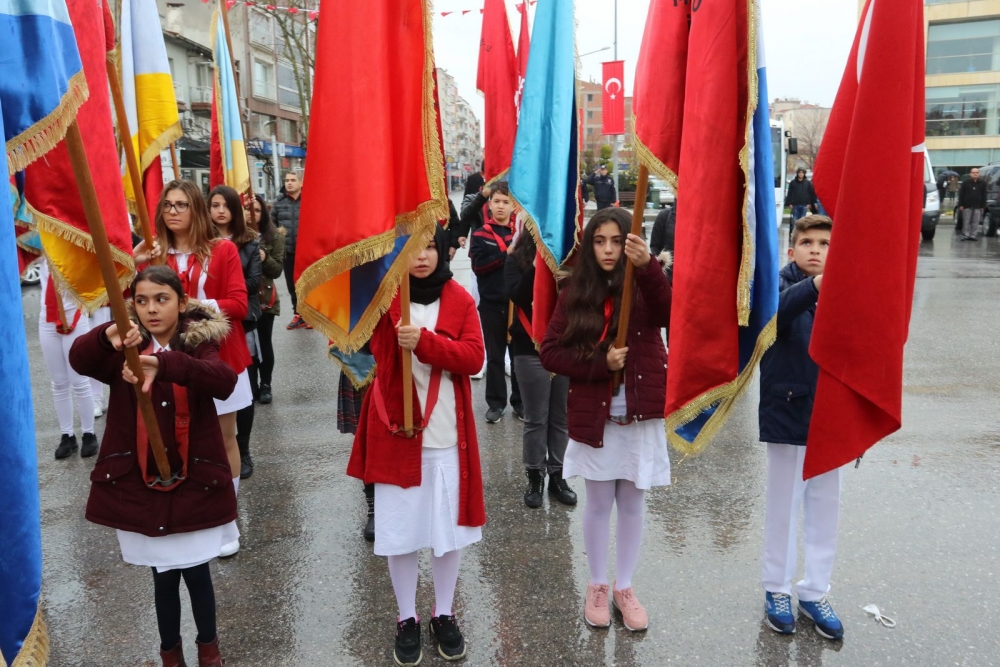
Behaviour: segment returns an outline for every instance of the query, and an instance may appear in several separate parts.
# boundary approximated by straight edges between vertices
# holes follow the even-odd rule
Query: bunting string
[[[252,7],[256,7],[271,12],[285,12],[289,14],[297,14],[301,13],[307,15],[308,20],[313,21],[317,20],[320,14],[319,10],[312,10],[300,7],[290,6],[283,6],[268,4],[254,0],[226,0],[227,8],[231,9],[237,5],[244,5]],[[476,9],[467,9],[443,11],[435,12],[442,17],[457,16],[464,16],[474,12],[483,13],[483,8]],[[522,11],[526,2],[516,3],[517,11]],[[527,4],[532,5],[536,4],[538,0],[528,0]],[[206,5],[214,0],[200,0]]]

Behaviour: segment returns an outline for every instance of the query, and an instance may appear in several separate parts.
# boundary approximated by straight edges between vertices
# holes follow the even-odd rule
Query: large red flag
[[[625,134],[624,104],[625,98],[623,86],[624,74],[624,61],[608,61],[603,63],[602,128],[602,134],[609,135]]]
[[[477,89],[485,96],[485,113],[484,178],[489,182],[505,175],[511,163],[517,128],[518,63],[515,53],[504,0],[485,0],[477,78]]]
[[[517,5],[520,16],[520,27],[517,52],[518,72],[518,85],[516,106],[519,112],[521,100],[523,96],[530,50],[530,37],[528,19],[528,2],[523,2]]]
[[[803,475],[807,479],[836,468],[856,458],[901,425],[903,350],[908,334],[919,242],[923,196],[924,144],[924,27],[921,0],[868,0],[817,159],[814,183],[819,196],[835,221],[809,351],[820,368]],[[897,169],[908,166],[909,178],[889,179],[877,193],[857,186],[854,174],[884,169],[887,164]],[[887,200],[894,205],[880,208],[879,225],[871,225],[870,212]]]

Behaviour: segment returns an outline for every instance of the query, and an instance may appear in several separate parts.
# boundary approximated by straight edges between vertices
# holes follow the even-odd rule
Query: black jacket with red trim
[[[490,222],[473,232],[470,253],[470,257],[472,269],[476,276],[481,303],[504,304],[508,301],[504,278],[504,264],[507,256],[506,249],[513,243],[513,230],[509,227]],[[502,246],[497,240],[499,236]]]

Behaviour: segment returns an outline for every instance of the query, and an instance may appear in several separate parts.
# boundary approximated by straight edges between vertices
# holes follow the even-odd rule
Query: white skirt
[[[458,450],[455,446],[446,448],[422,448],[421,485],[416,487],[404,488],[387,484],[375,483],[375,537],[374,554],[381,556],[402,555],[431,547],[435,556],[441,556],[448,552],[461,549],[482,539],[481,527],[458,526],[459,504],[459,469]]]
[[[251,405],[253,401],[252,391],[247,370],[243,370],[238,376],[238,380],[235,388],[230,396],[224,400],[214,399],[217,413],[219,416],[236,412]]]
[[[221,526],[159,537],[151,537],[138,533],[121,530],[117,530],[123,560],[128,564],[154,567],[160,572],[197,566],[210,561],[220,555],[222,546],[239,539],[239,533],[235,520]]]
[[[606,421],[602,448],[596,448],[570,439],[564,456],[563,473],[565,478],[580,476],[591,481],[606,481],[625,479],[633,482],[637,488],[647,490],[654,486],[667,486],[671,483],[670,467],[663,419],[652,419],[624,425]]]

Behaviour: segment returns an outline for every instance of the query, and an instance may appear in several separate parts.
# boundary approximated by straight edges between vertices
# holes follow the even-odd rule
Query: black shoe
[[[487,411],[486,416],[486,422],[492,424],[497,423],[502,417],[504,411],[501,409],[492,408]]]
[[[98,452],[99,446],[96,437],[93,433],[84,433],[82,437],[82,445],[80,451],[81,457],[89,457],[94,455]]]
[[[527,507],[533,509],[541,507],[543,503],[542,491],[544,482],[542,472],[537,470],[526,470],[526,475],[529,481],[527,489],[524,494],[524,502]]]
[[[273,399],[271,388],[270,384],[261,384],[260,387],[258,403],[262,404],[270,404]]]
[[[561,503],[567,505],[577,505],[577,495],[568,485],[568,484],[561,474],[550,474],[549,477],[548,491],[551,496]]]
[[[393,655],[395,663],[401,667],[415,666],[421,664],[422,658],[420,627],[415,618],[411,617],[397,623],[394,653]]]
[[[522,423],[525,419],[525,415],[523,406],[518,406],[512,408],[513,413]]]
[[[375,538],[374,511],[374,497],[368,497],[366,494],[366,500],[368,508],[366,523],[363,530],[363,536],[366,541],[370,542],[374,542]]]
[[[75,435],[62,434],[60,443],[55,452],[55,459],[63,459],[68,457],[73,453],[77,451],[78,447]]]
[[[241,455],[240,479],[246,479],[252,476],[254,471],[254,464],[249,453]]]
[[[432,618],[429,624],[431,636],[437,640],[439,655],[447,661],[453,661],[465,658],[467,651],[466,643],[453,615],[441,615]]]

